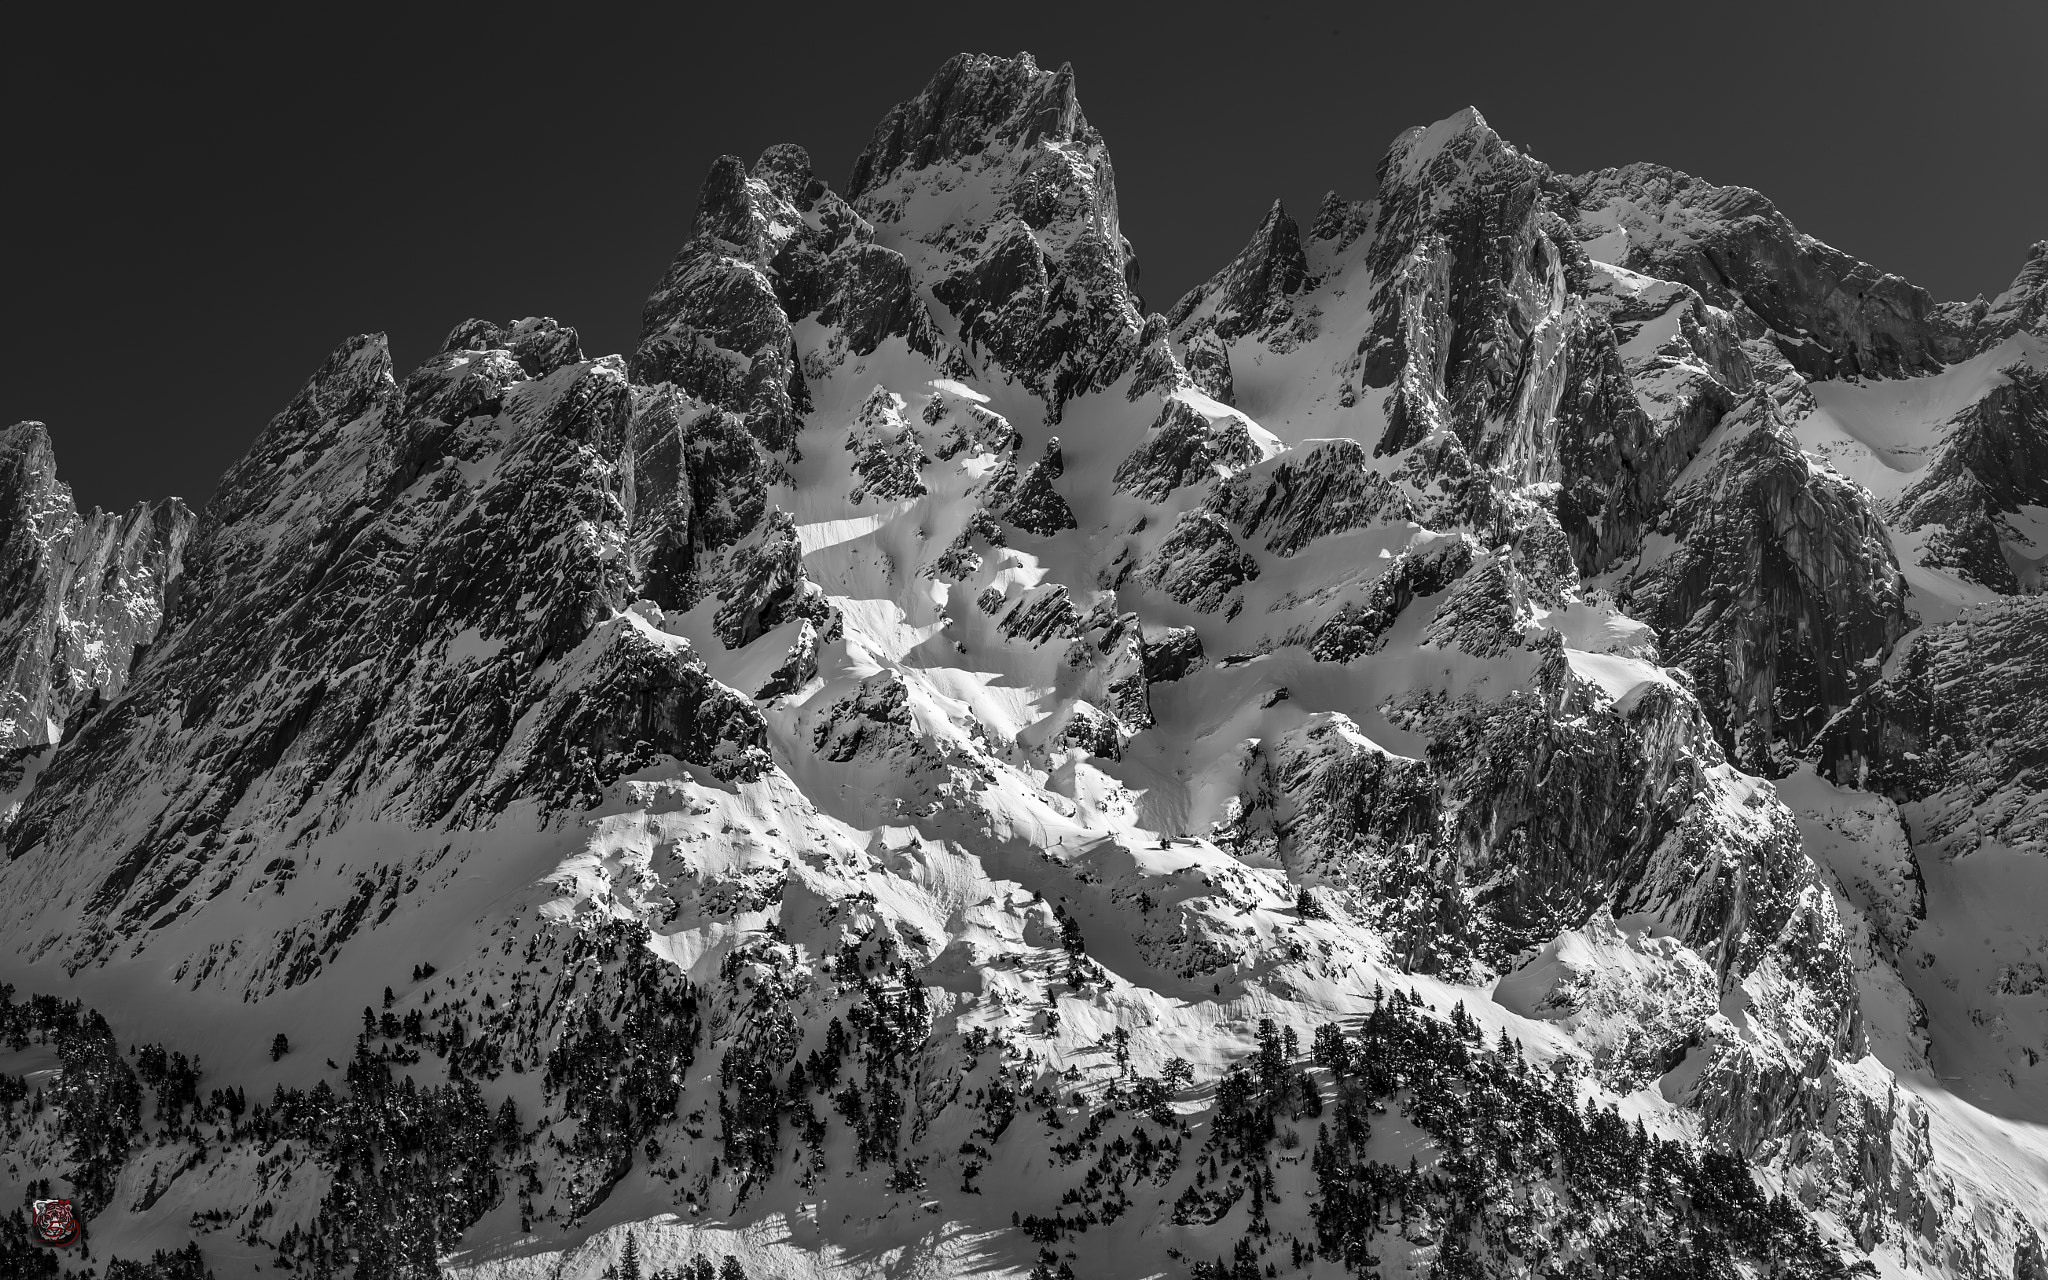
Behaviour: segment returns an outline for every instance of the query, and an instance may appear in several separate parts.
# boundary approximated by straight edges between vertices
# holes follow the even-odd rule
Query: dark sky
[[[1766,192],[1805,230],[1950,298],[1997,294],[2048,227],[2048,5],[2022,0],[1961,3],[1565,4],[1275,5],[1251,0],[1229,6],[986,4],[765,4],[660,6],[660,17],[559,2],[530,17],[511,6],[418,6],[434,16],[351,5],[269,7],[323,16],[320,27],[278,16],[134,27],[107,8],[44,30],[17,13],[0,54],[6,124],[0,420],[46,419],[80,503],[120,506],[173,492],[202,502],[222,472],[342,337],[386,330],[402,369],[418,363],[459,319],[551,314],[578,327],[591,354],[629,349],[643,298],[684,238],[699,181],[713,157],[795,140],[839,186],[874,123],[955,51],[1033,52],[1044,66],[1075,63],[1084,112],[1108,138],[1149,304],[1158,310],[1229,259],[1276,195],[1304,217],[1325,189],[1368,195],[1375,162],[1397,131],[1475,103],[1505,136],[1566,172],[1649,159]]]

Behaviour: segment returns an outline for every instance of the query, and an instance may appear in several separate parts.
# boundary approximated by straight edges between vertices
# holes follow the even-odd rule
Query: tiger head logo
[[[34,1201],[32,1217],[32,1238],[39,1243],[62,1249],[75,1242],[80,1235],[80,1223],[69,1199],[43,1199]]]

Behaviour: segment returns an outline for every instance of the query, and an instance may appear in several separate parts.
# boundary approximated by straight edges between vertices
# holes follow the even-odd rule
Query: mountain
[[[173,599],[184,547],[193,525],[193,514],[177,499],[138,507],[123,517],[97,510],[81,517],[68,487],[57,480],[54,449],[42,423],[23,421],[0,433],[0,484],[8,512],[1,546],[7,595],[0,636],[4,636],[9,672],[0,737],[8,750],[59,742],[72,715],[119,693],[139,653],[155,635],[168,600]]]
[[[2039,567],[2048,554],[2048,243],[1995,302],[1945,303],[1796,229],[1765,197],[1651,165],[1560,175],[1465,111],[1393,141],[1370,200],[1329,196],[1304,227],[1276,203],[1234,259],[1163,313],[1147,309],[1105,139],[1085,119],[1072,69],[962,54],[879,124],[840,191],[793,144],[712,165],[688,239],[647,300],[636,350],[592,359],[557,320],[463,321],[420,369],[401,373],[381,335],[346,339],[192,516],[178,503],[78,516],[38,423],[8,429],[4,642],[14,656],[0,911],[0,1091],[8,1194],[70,1194],[108,1276],[1094,1275],[1910,1275],[2048,1278],[2048,982]],[[0,1256],[21,1274],[54,1274],[13,1217]]]

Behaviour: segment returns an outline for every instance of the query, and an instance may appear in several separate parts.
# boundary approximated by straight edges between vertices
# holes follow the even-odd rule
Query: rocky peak
[[[750,172],[737,157],[715,160],[702,188],[693,233],[643,309],[641,341],[632,363],[633,377],[643,383],[671,382],[689,395],[740,415],[770,451],[790,452],[810,401],[804,374],[799,367],[792,324],[813,315],[842,336],[830,359],[865,356],[889,338],[901,338],[913,351],[938,357],[942,345],[901,254],[877,244],[870,224],[813,175],[809,154],[791,143],[768,147]]]
[[[1220,274],[1182,297],[1167,318],[1176,328],[1184,324],[1197,308],[1214,298],[1213,327],[1217,336],[1228,342],[1246,331],[1263,329],[1286,318],[1290,311],[1285,300],[1300,291],[1308,280],[1309,267],[1296,223],[1288,216],[1281,202],[1275,200],[1247,245]]]
[[[1025,51],[1012,58],[959,54],[948,60],[916,97],[893,108],[876,127],[866,148],[854,163],[848,197],[857,201],[902,173],[964,160],[998,146],[1029,149],[1041,141],[1060,143],[1086,139],[1093,135],[1079,107],[1071,63],[1049,73],[1040,69],[1032,55]]]
[[[1752,317],[1758,334],[1768,333],[1797,369],[1808,377],[1859,376],[1896,377],[1933,370],[1963,353],[1964,339],[1924,290],[1797,230],[1771,201],[1748,187],[1718,186],[1665,166],[1639,163],[1570,180],[1588,253],[1597,259],[1690,286],[1716,306]]]
[[[483,353],[500,350],[508,352],[528,377],[541,377],[569,364],[581,362],[584,358],[577,330],[548,317],[528,317],[507,326],[483,319],[469,319],[456,326],[444,341],[440,353]]]
[[[181,620],[233,600],[274,568],[284,580],[315,580],[344,542],[362,502],[380,490],[399,465],[398,455],[412,447],[402,436],[386,437],[383,414],[397,393],[386,336],[372,333],[345,339],[228,471],[200,516],[173,620]],[[282,529],[272,527],[270,513],[296,503],[297,518]]]
[[[1562,253],[1543,225],[1546,194],[1555,199],[1550,171],[1506,143],[1470,108],[1433,125],[1409,130],[1395,140],[1379,167],[1381,189],[1370,262],[1381,284],[1361,374],[1369,387],[1387,386],[1409,371],[1381,448],[1390,453],[1422,439],[1434,421],[1452,426],[1462,438],[1476,440],[1484,422],[1510,410],[1529,336],[1560,303]]]
[[[2019,333],[2028,333],[2048,337],[2048,239],[2031,245],[2026,263],[2009,288],[1987,307],[1975,327],[1972,340],[1979,350]]]
[[[74,518],[76,514],[69,487],[57,479],[54,445],[46,425],[38,421],[22,421],[0,430],[0,479],[4,479],[14,526],[48,527],[62,522],[67,512]]]
[[[1332,242],[1333,248],[1339,251],[1346,248],[1369,228],[1376,208],[1376,202],[1365,200],[1348,200],[1340,197],[1334,189],[1325,194],[1311,227],[1311,239]]]
[[[757,160],[752,172],[753,178],[764,183],[780,199],[795,207],[804,208],[822,192],[823,183],[814,186],[812,160],[807,150],[795,144],[783,143],[769,146]]]
[[[129,594],[173,601],[144,658],[74,711],[9,704],[16,721],[70,722],[55,750],[0,758],[0,958],[57,993],[192,988],[240,1031],[292,1028],[297,1078],[335,1088],[230,1119],[197,1151],[173,1088],[91,1162],[97,1249],[180,1229],[197,1183],[253,1206],[288,1172],[305,1189],[233,1222],[287,1265],[391,1274],[393,1222],[430,1197],[450,1270],[569,1276],[668,1268],[732,1240],[750,1272],[833,1269],[941,1235],[1028,1235],[1088,1274],[1209,1257],[1278,1271],[1280,1236],[1444,1270],[1567,1266],[1593,1243],[1618,1273],[1647,1273],[1658,1256],[1839,1276],[1850,1237],[1898,1274],[2034,1272],[2015,1195],[1938,1152],[2003,1137],[1928,1072],[1914,993],[1945,990],[1906,914],[1953,921],[1963,857],[1918,876],[1909,843],[2047,849],[2041,602],[1957,610],[1897,652],[1930,579],[1896,557],[1987,534],[1986,556],[2025,551],[2048,469],[2033,337],[1933,383],[1819,386],[1795,368],[1873,371],[1916,333],[1935,356],[2036,316],[2043,252],[1999,303],[1911,312],[1749,194],[1642,169],[1564,180],[1466,111],[1395,140],[1373,202],[1326,198],[1305,232],[1275,203],[1242,251],[1168,317],[1143,314],[1107,154],[1063,68],[963,55],[882,122],[841,196],[794,144],[713,164],[688,238],[648,303],[630,367],[553,319],[468,320],[403,377],[378,336],[346,341],[231,471],[187,549],[151,509],[113,540],[147,547]],[[64,687],[81,583],[110,591],[87,526],[54,476],[46,432],[0,432],[0,652],[31,691]],[[1819,405],[1940,401],[1934,465],[1875,496],[1847,439],[1814,440]],[[2011,997],[1981,1026],[2019,1090],[2037,1088],[2039,958],[1996,976]],[[1563,1152],[1662,1174],[1474,1207],[1448,1156],[1495,1190]],[[1813,269],[1757,309],[1714,263],[1777,237]],[[1343,1154],[1366,1106],[1420,1133],[1412,1174]],[[0,1087],[0,1119],[45,1144],[82,1114],[70,1059],[40,1116]],[[1518,1094],[1563,1127],[1532,1145],[1464,1141]],[[192,1037],[183,1006],[125,999],[123,1039]],[[870,1209],[764,1235],[774,1212],[851,1197]],[[1284,1171],[1334,1103],[1309,1181]],[[387,1150],[393,1106],[427,1149]],[[272,1088],[230,1053],[218,1084]],[[1372,1204],[1406,1187],[1400,1237]]]
[[[78,512],[70,489],[57,476],[55,450],[45,424],[27,420],[0,431],[0,665],[0,750],[61,741],[76,716],[114,697],[126,685],[135,659],[152,642],[176,589],[184,546],[195,518],[179,499],[139,505],[126,513]]]
[[[1490,127],[1476,107],[1469,106],[1430,125],[1410,127],[1394,139],[1377,167],[1377,179],[1383,200],[1410,201],[1421,199],[1440,209],[1454,203],[1467,186],[1487,183],[1502,171],[1520,177],[1531,162]]]
[[[386,814],[405,822],[480,823],[522,797],[554,805],[591,803],[616,776],[662,754],[738,775],[759,772],[759,722],[747,700],[711,680],[686,640],[659,631],[659,606],[632,613],[643,571],[629,513],[633,500],[635,398],[618,357],[572,363],[529,377],[511,352],[529,339],[558,350],[559,327],[481,322],[460,329],[460,350],[439,353],[396,390],[381,338],[345,342],[231,472],[186,556],[190,584],[154,655],[112,710],[88,721],[9,831],[12,854],[59,858],[81,834],[66,812],[122,813],[140,779],[150,817],[74,886],[125,928],[198,906],[185,889],[202,871],[217,895],[249,871],[240,854],[285,822]],[[439,414],[451,398],[422,389],[471,377],[472,366],[486,368],[492,390],[449,436]],[[410,442],[413,483],[391,485],[394,442]],[[325,951],[264,979],[289,984],[306,976]],[[150,748],[168,733],[187,745],[171,753]],[[655,518],[676,506],[649,496]],[[686,457],[668,487],[688,483]],[[439,456],[417,447],[439,439]]]
[[[1054,421],[1068,399],[1114,383],[1139,357],[1143,311],[1134,252],[1121,232],[1112,167],[1106,145],[1078,108],[1071,68],[1043,72],[1027,54],[1011,59],[962,55],[949,61],[919,95],[891,110],[854,167],[850,190],[853,206],[875,226],[878,241],[904,253],[912,273],[951,314],[969,362],[988,361],[1044,401]]]

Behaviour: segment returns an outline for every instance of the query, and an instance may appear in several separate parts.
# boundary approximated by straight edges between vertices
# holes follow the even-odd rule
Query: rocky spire
[[[894,107],[874,129],[867,146],[855,162],[849,184],[849,198],[858,201],[903,174],[942,164],[958,164],[996,149],[1031,149],[1041,142],[1059,144],[1090,140],[1093,134],[1080,110],[1071,63],[1049,73],[1041,70],[1029,52],[1011,58],[958,54],[946,61],[919,95]]]
[[[890,111],[855,165],[850,187],[855,206],[874,226],[880,242],[903,250],[915,277],[950,311],[969,360],[992,364],[1045,401],[1054,420],[1067,399],[1114,383],[1138,357],[1143,315],[1134,253],[1120,230],[1113,171],[1106,145],[1081,112],[1071,67],[1044,72],[1027,53],[1012,59],[963,54],[948,61],[920,94]],[[990,193],[961,198],[961,190]]]
[[[57,478],[55,452],[46,426],[29,420],[0,431],[0,657],[5,683],[0,689],[0,749],[59,742],[75,715],[117,695],[128,681],[133,662],[155,636],[177,589],[184,547],[193,525],[193,513],[177,498],[141,504],[122,515],[95,509],[81,517],[68,486]]]
[[[2009,288],[1990,304],[1975,327],[1973,338],[1976,347],[1982,350],[2019,332],[2048,336],[2048,239],[2031,245],[2025,264]]]
[[[792,324],[811,316],[844,333],[849,351],[858,358],[892,337],[927,355],[940,356],[941,341],[918,295],[902,255],[875,242],[873,227],[813,174],[809,153],[790,143],[769,147],[749,171],[736,156],[715,160],[702,188],[691,236],[644,307],[641,338],[632,366],[635,379],[644,383],[670,382],[689,394],[742,416],[765,447],[782,453],[792,449],[811,400],[795,349]]]
[[[1662,165],[1635,164],[1571,179],[1573,198],[1592,225],[1613,237],[1599,255],[1624,267],[1691,286],[1714,305],[1754,317],[1801,373],[1809,377],[1858,376],[1896,377],[1932,371],[1963,353],[1965,340],[1926,291],[1799,231],[1772,202],[1751,188],[1715,185]]]
[[[201,867],[233,880],[242,854],[296,819],[378,815],[459,825],[483,820],[523,796],[587,805],[616,774],[660,754],[742,774],[758,771],[758,720],[747,700],[711,680],[686,641],[657,632],[658,606],[630,614],[640,583],[631,527],[634,397],[618,357],[554,363],[570,351],[569,332],[547,321],[469,322],[399,387],[381,336],[345,341],[225,479],[185,557],[189,580],[153,659],[140,669],[113,712],[89,720],[6,833],[16,857],[38,850],[63,865],[82,831],[67,814],[126,811],[133,795],[150,815],[92,867],[80,862],[69,888],[126,927],[195,905],[178,891]],[[702,502],[675,500],[690,466],[650,445],[649,507],[695,524]],[[24,434],[22,476],[40,475],[36,435]],[[686,452],[698,432],[665,418],[645,431],[682,430]],[[297,969],[267,976],[286,985],[306,975]],[[182,746],[155,750],[168,734]]]
[[[1308,267],[1297,225],[1277,198],[1246,245],[1222,272],[1182,297],[1167,319],[1179,329],[1199,307],[1213,299],[1213,328],[1217,336],[1228,342],[1246,332],[1265,328],[1270,321],[1285,318],[1287,298],[1299,292],[1307,281]]]
[[[1829,718],[1869,685],[1894,645],[1910,628],[1906,587],[1887,535],[1867,492],[1830,471],[1810,467],[1766,392],[1759,389],[1734,407],[1723,422],[1725,441],[1700,459],[1666,492],[1658,529],[1676,540],[1668,554],[1646,561],[1626,582],[1633,613],[1658,628],[1668,660],[1688,670],[1737,767],[1766,776],[1780,776]]]

